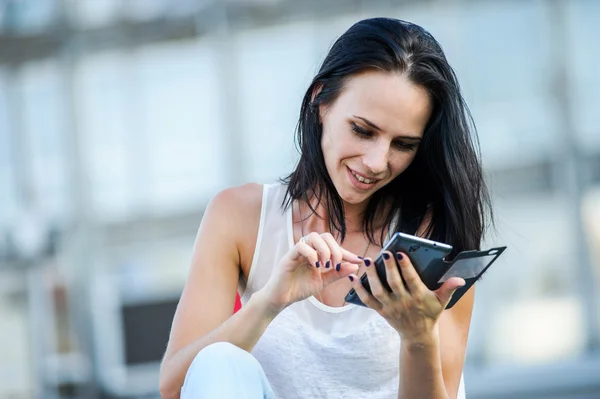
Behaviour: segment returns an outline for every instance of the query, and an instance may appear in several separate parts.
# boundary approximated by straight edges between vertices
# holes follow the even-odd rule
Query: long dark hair
[[[462,96],[457,78],[446,58],[441,47],[431,34],[419,26],[405,21],[387,18],[373,18],[360,21],[349,28],[333,45],[303,98],[297,130],[297,142],[301,155],[296,169],[282,181],[288,185],[283,205],[286,209],[295,200],[305,200],[314,212],[309,200],[314,194],[319,202],[324,201],[330,228],[339,231],[343,241],[346,232],[343,204],[326,169],[321,146],[322,129],[318,116],[319,105],[330,105],[338,98],[348,79],[361,72],[368,70],[403,73],[414,84],[424,88],[429,94],[433,111],[414,159],[410,166],[394,180],[373,194],[365,211],[364,229],[370,241],[376,244],[374,222],[379,206],[391,204],[391,210],[385,218],[385,227],[414,235],[423,222],[427,222],[425,234],[432,239],[454,245],[454,254],[464,250],[479,249],[488,219],[492,214],[490,198],[484,181],[476,130],[469,110]],[[400,215],[396,224],[392,225],[396,213]],[[378,243],[382,245],[384,237],[383,232]]]

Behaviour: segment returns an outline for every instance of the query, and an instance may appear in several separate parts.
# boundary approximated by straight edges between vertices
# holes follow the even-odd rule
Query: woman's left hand
[[[440,316],[456,290],[465,284],[464,279],[456,277],[448,279],[438,290],[432,291],[426,287],[408,257],[400,252],[395,255],[386,250],[383,255],[387,280],[392,292],[387,291],[382,285],[375,269],[374,262],[370,259],[362,260],[365,264],[372,294],[368,293],[362,285],[356,275],[351,275],[354,290],[365,305],[377,311],[400,335],[404,343],[418,343],[428,341],[433,335]]]

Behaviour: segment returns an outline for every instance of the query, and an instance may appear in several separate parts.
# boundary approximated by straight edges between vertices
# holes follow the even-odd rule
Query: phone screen
[[[495,257],[495,255],[487,255],[479,257],[463,259],[455,261],[450,269],[439,279],[438,283],[442,283],[452,277],[459,277],[465,279],[477,277]]]

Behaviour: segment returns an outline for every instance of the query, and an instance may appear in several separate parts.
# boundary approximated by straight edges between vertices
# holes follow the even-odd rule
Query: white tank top
[[[261,364],[277,398],[283,399],[344,398],[395,399],[398,393],[399,375],[400,340],[398,333],[375,311],[361,306],[351,305],[340,307],[331,307],[321,303],[314,296],[290,305],[273,320],[255,346],[252,353]],[[294,244],[291,206],[283,212],[281,205],[285,195],[286,186],[280,184],[264,185],[258,235],[248,281],[241,277],[239,284],[242,305],[246,304],[253,293],[261,289],[267,282],[273,269]],[[465,398],[462,377],[458,398]]]

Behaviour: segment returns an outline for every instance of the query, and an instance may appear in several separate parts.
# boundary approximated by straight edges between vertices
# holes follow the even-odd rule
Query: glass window
[[[65,0],[65,8],[74,24],[75,25],[82,28],[93,28],[108,25],[115,21],[118,17],[122,3],[118,0],[95,0],[91,1],[71,0]]]
[[[241,120],[240,127],[247,159],[246,179],[262,182],[270,182],[291,172],[297,159],[297,155],[294,145],[294,133],[304,93],[318,67],[318,62],[314,45],[314,26],[309,23],[296,23],[288,25],[268,28],[243,33],[236,36],[234,51],[238,60],[241,110]]]
[[[214,56],[210,45],[195,40],[150,46],[140,49],[136,55],[139,80],[139,107],[136,111],[140,116],[143,135],[132,133],[136,138],[142,158],[142,197],[137,201],[155,213],[184,208],[198,209],[199,204],[204,204],[219,189],[228,184],[231,172],[225,163],[226,146],[222,123],[222,112],[220,96],[220,83],[217,78]]]
[[[484,361],[496,364],[538,364],[576,356],[585,349],[586,338],[585,309],[578,293],[577,264],[565,265],[577,258],[573,219],[568,204],[562,196],[545,193],[535,193],[526,195],[495,196],[496,228],[487,238],[484,247],[505,245],[509,248],[490,269],[476,287],[476,300],[473,318],[474,322],[470,342],[470,361]]]
[[[4,285],[0,287],[0,317],[2,321],[2,327],[0,331],[0,355],[2,359],[0,363],[0,397],[19,397],[23,398],[35,396],[34,388],[36,383],[35,379],[32,346],[30,339],[32,333],[28,322],[29,312],[24,301],[15,299],[21,296],[20,292],[15,292],[14,287],[20,285],[20,279],[9,272],[3,271],[0,275],[3,282],[11,282],[12,286]]]
[[[549,36],[549,27],[543,2],[527,1],[529,2],[508,3],[504,2],[479,3],[460,7],[459,17],[456,21],[461,30],[461,38],[465,47],[463,54],[465,58],[460,61],[463,85],[475,95],[474,100],[492,102],[525,95],[529,96],[532,91],[537,93],[546,91],[551,69],[546,67],[550,49]]]
[[[137,144],[133,133],[139,129],[133,118],[135,104],[132,99],[135,88],[135,80],[129,57],[121,53],[97,53],[83,58],[75,67],[75,105],[77,114],[78,132],[81,138],[81,147],[82,159],[89,185],[88,199],[92,208],[92,213],[103,219],[121,218],[133,212],[135,208],[135,193],[139,184],[136,178],[134,164]]]
[[[215,67],[208,47],[196,41],[164,44],[142,48],[132,54],[108,53],[88,57],[78,65],[76,75],[81,134],[84,142],[84,156],[90,176],[92,199],[95,211],[118,218],[149,212],[163,213],[188,207],[195,209],[226,184],[230,173],[223,161],[225,152],[220,116],[218,83],[215,78]]]
[[[597,287],[600,287],[600,183],[596,181],[595,185],[588,187],[584,195],[582,210],[582,217],[589,253],[590,265],[592,269],[591,275],[594,280],[594,285],[596,288],[594,291],[595,296],[591,298],[586,298],[594,302],[596,311],[600,310],[600,294]],[[600,341],[600,325],[595,325],[595,331],[597,335],[596,342]],[[600,323],[599,317],[596,321]]]
[[[497,169],[510,168],[525,166],[546,160],[555,158],[561,147],[561,135],[557,103],[553,98],[539,94],[518,96],[501,101],[487,102],[475,102],[470,106],[478,132],[483,157],[486,167]]]
[[[66,138],[68,125],[65,104],[65,93],[59,65],[53,61],[48,60],[29,64],[23,67],[19,77],[21,91],[20,100],[22,134],[26,137],[26,147],[29,153],[27,157],[30,163],[32,195],[36,209],[47,217],[54,219],[64,219],[69,211],[69,193],[67,170]]]
[[[2,17],[2,7],[7,9],[5,17],[8,19],[8,25],[15,29],[16,31],[30,34],[42,32],[50,27],[55,20],[58,13],[59,3],[57,0],[21,0],[9,2],[5,6],[0,5],[0,20]]]
[[[179,0],[175,2],[167,0],[129,0],[121,5],[124,15],[133,20],[139,21],[143,21],[155,19],[162,17],[188,17],[201,8],[206,6],[211,7],[212,0]]]
[[[0,68],[0,205],[0,229],[10,226],[14,221],[15,216],[17,213],[17,187],[15,179],[15,173],[13,161],[13,151],[11,151],[13,144],[11,137],[16,133],[12,129],[9,117],[9,106],[9,102],[13,102],[13,108],[16,99],[8,94],[15,92],[8,87],[10,83],[4,70]]]
[[[0,32],[2,32],[2,34],[5,30],[7,25],[6,16],[7,15],[5,7],[1,6],[0,7]]]
[[[130,0],[122,4],[123,9],[123,14],[129,18],[138,21],[151,20],[163,15],[170,5],[168,1],[162,0]],[[176,2],[171,5],[177,4]]]
[[[597,67],[600,63],[600,53],[597,39],[600,35],[600,29],[598,23],[600,19],[600,2],[586,1],[564,2],[567,11],[569,54],[567,55],[569,68],[569,78],[573,84],[572,91],[572,107],[574,123],[583,149],[587,152],[600,152],[600,76],[597,71]]]

